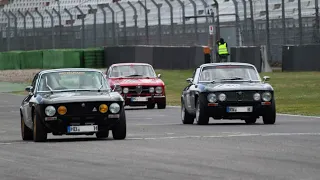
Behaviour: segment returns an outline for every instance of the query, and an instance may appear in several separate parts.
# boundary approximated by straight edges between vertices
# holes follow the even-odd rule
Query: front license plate
[[[252,112],[253,111],[253,107],[251,106],[247,106],[245,107],[227,107],[227,112],[230,113],[245,112]]]
[[[133,97],[132,96],[131,101],[136,102],[144,102],[148,101],[148,98],[146,97]]]
[[[97,132],[98,130],[98,125],[88,125],[84,126],[68,126],[68,133],[73,133],[88,132]]]

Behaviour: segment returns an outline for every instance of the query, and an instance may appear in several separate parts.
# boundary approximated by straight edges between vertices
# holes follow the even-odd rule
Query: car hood
[[[45,104],[58,103],[80,102],[91,102],[104,101],[102,102],[109,101],[123,101],[122,97],[119,93],[115,92],[62,92],[58,93],[56,92],[53,94],[47,94],[40,96],[36,97],[40,102]]]
[[[164,83],[161,79],[155,78],[119,78],[117,79],[109,79],[109,82],[110,80],[112,84],[120,84],[120,86],[133,86],[137,85],[146,86],[163,86],[164,84]]]
[[[256,90],[261,91],[266,90],[273,91],[273,89],[271,85],[267,83],[257,82],[251,82],[253,83],[247,82],[224,82],[222,83],[212,83],[202,84],[198,87],[202,90],[205,91],[227,91],[246,90]]]

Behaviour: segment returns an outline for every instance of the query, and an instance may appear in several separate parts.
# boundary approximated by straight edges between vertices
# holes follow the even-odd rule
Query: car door
[[[36,74],[33,80],[31,85],[33,88],[32,90],[23,101],[23,112],[25,123],[28,125],[32,124],[32,114],[31,109],[32,111],[32,105],[30,104],[30,100],[32,97],[35,91],[36,81],[37,83],[38,74]]]
[[[193,73],[192,79],[192,83],[191,83],[185,88],[183,92],[184,92],[183,97],[184,95],[184,100],[185,108],[190,112],[192,112],[194,107],[194,103],[192,102],[194,102],[195,90],[194,92],[195,88],[195,79],[197,76],[198,71],[199,73],[199,68],[197,68]]]

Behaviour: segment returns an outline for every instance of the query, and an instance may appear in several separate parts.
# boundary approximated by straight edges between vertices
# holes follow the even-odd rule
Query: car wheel
[[[256,118],[247,118],[249,119],[245,119],[245,123],[248,124],[255,124],[257,120]]]
[[[154,109],[155,107],[155,103],[151,103],[153,104],[149,104],[147,105],[147,109]]]
[[[183,124],[192,124],[194,123],[194,119],[195,117],[189,114],[186,109],[183,102],[181,102],[181,119]]]
[[[121,111],[119,120],[114,126],[112,130],[113,138],[116,140],[121,140],[126,138],[126,118],[125,111],[123,108],[122,111]]]
[[[198,125],[207,125],[209,121],[209,116],[206,115],[204,111],[204,108],[202,107],[201,106],[199,98],[197,101],[196,110],[196,121]]]
[[[22,138],[24,141],[29,140],[33,140],[33,135],[32,130],[25,125],[24,120],[22,115],[21,118],[21,134]]]
[[[166,107],[166,102],[162,103],[157,103],[157,108],[160,109],[165,109]]]
[[[264,115],[263,116],[263,120],[264,124],[274,124],[276,120],[276,107],[275,102],[276,101],[272,100],[272,104],[270,108],[266,110]]]
[[[33,140],[36,142],[43,142],[47,140],[47,133],[44,126],[41,122],[41,120],[39,116],[36,112],[34,112],[33,119]]]
[[[96,133],[96,137],[99,139],[101,139],[108,138],[109,134],[109,130],[105,131],[101,131]]]

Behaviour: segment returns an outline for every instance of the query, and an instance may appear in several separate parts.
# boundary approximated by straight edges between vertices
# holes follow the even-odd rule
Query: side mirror
[[[158,74],[157,77],[160,78],[161,78],[161,74]]]
[[[270,79],[270,77],[268,76],[264,76],[263,78],[264,82],[271,80]]]
[[[193,78],[187,78],[186,81],[190,84],[192,84]]]
[[[33,88],[32,86],[27,86],[25,89],[25,91],[30,92],[28,93],[32,92]]]
[[[121,88],[120,84],[114,84],[113,92],[114,91],[118,91],[118,93],[121,89]]]

